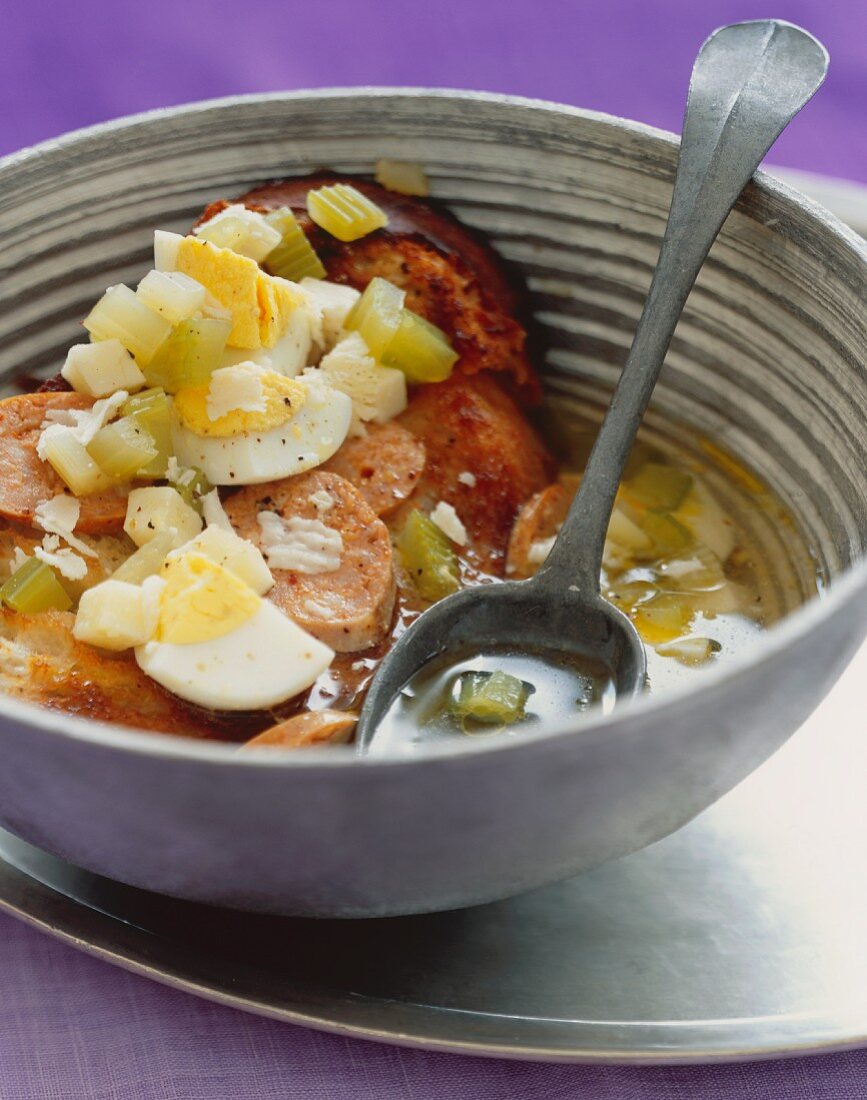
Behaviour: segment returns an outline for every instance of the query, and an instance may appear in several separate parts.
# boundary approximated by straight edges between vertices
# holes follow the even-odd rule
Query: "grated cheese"
[[[340,532],[327,527],[318,519],[307,519],[296,516],[285,519],[273,512],[259,512],[258,519],[264,555],[270,567],[308,574],[333,572],[339,568],[343,549],[343,541]]]
[[[129,396],[128,391],[120,390],[110,396],[96,401],[90,409],[78,410],[48,410],[42,425],[42,432],[37,443],[36,449],[39,459],[46,461],[46,442],[60,434],[71,433],[82,446],[86,446],[103,426],[110,421]]]
[[[431,521],[452,541],[461,546],[466,545],[468,538],[466,528],[459,518],[453,506],[440,500],[430,514]]]
[[[458,474],[457,478],[458,482],[471,488],[475,487],[477,483],[476,475],[468,471],[463,471]]]
[[[46,534],[43,539],[42,545],[34,548],[34,556],[54,568],[69,580],[78,581],[84,579],[87,573],[87,565],[84,559],[70,549],[66,548],[60,549],[60,539],[58,535]]]
[[[325,490],[316,490],[308,499],[320,514],[325,514],[333,508],[336,502],[334,497]]]
[[[211,376],[206,403],[207,415],[212,422],[237,411],[265,413],[267,406],[266,395],[262,379],[267,372],[265,367],[250,361],[218,369]]]
[[[71,546],[87,557],[97,558],[97,553],[72,533],[80,517],[81,506],[77,498],[64,494],[60,494],[37,505],[34,514],[34,519],[37,525],[50,534],[59,536]]]

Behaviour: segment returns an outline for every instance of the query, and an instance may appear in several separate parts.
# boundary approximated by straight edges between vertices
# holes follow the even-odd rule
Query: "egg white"
[[[257,710],[274,706],[304,691],[330,664],[334,657],[332,650],[308,634],[267,600],[263,600],[258,610],[238,628],[217,638],[197,643],[179,644],[151,641],[134,649],[135,657],[140,669],[170,692],[192,703],[214,710]]]
[[[180,465],[200,468],[212,484],[226,486],[256,484],[304,472],[325,462],[336,452],[347,436],[352,418],[352,400],[344,394],[331,388],[311,386],[307,401],[293,418],[283,425],[269,430],[222,438],[200,436],[188,429],[173,412],[172,437],[174,452]]]

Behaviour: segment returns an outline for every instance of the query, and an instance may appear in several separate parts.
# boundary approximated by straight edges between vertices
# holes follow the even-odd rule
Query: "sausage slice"
[[[425,448],[423,443],[409,431],[394,422],[369,427],[366,437],[348,440],[322,468],[339,475],[356,487],[376,514],[382,517],[391,513],[411,495],[424,469],[425,461]]]
[[[262,747],[293,748],[316,747],[325,744],[340,744],[348,741],[357,722],[357,715],[351,713],[326,709],[319,711],[301,713],[265,730],[242,745],[241,749]]]
[[[534,574],[544,559],[545,544],[556,536],[566,518],[574,493],[559,483],[554,483],[533,495],[522,507],[517,516],[509,541],[507,556],[506,573],[512,579],[526,579]],[[543,556],[539,557],[533,552],[537,546]]]
[[[47,392],[13,396],[0,402],[0,515],[11,521],[33,526],[36,506],[68,490],[51,466],[39,459],[36,448],[48,410],[80,410],[90,408],[94,403],[91,398],[71,392]],[[93,534],[122,533],[127,504],[127,491],[117,488],[80,498],[81,510],[76,529],[79,533]]]
[[[271,567],[276,582],[268,597],[300,625],[337,652],[352,652],[368,648],[384,638],[390,626],[396,590],[389,533],[359,492],[347,480],[331,472],[315,470],[305,474],[245,488],[225,501],[225,510],[238,533],[266,552],[259,513],[272,512],[284,519],[299,518],[318,521],[341,535],[342,547],[337,568],[313,573]]]

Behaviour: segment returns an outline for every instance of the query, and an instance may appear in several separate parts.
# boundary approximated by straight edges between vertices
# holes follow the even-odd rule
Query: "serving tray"
[[[690,825],[651,848],[559,885],[496,904],[462,912],[376,921],[339,922],[251,916],[168,899],[92,876],[0,831],[0,908],[99,957],[181,989],[242,1009],[336,1032],[435,1049],[543,1060],[620,1062],[733,1060],[867,1044],[867,799],[863,796],[867,764],[863,692],[867,669],[866,645],[813,717],[765,766]],[[857,228],[867,227],[867,200],[858,205],[847,187],[848,216]],[[817,190],[831,206],[837,185],[826,180]]]

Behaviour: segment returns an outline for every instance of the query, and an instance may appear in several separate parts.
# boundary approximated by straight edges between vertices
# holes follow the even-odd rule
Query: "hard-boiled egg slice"
[[[305,382],[307,393],[303,406],[283,424],[265,431],[247,432],[225,437],[202,436],[189,429],[174,410],[172,420],[172,436],[174,452],[180,464],[201,469],[212,484],[229,486],[259,483],[304,472],[325,462],[336,452],[347,436],[352,416],[352,400],[343,393],[322,384]]]
[[[332,663],[334,652],[305,632],[273,604],[262,599],[235,574],[201,554],[193,552],[168,560],[163,568],[159,616],[153,638],[135,649],[135,658],[144,672],[171,692],[192,703],[215,710],[253,710],[273,706],[304,691]]]

